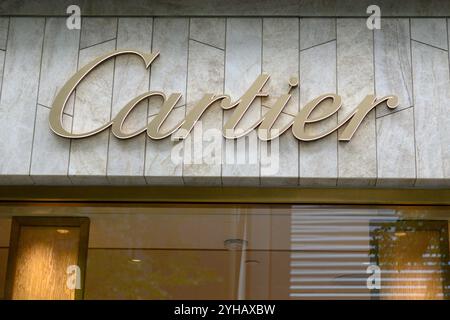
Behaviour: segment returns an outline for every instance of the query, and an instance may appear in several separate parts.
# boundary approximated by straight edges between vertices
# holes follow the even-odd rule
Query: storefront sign
[[[340,141],[349,141],[367,114],[378,105],[385,103],[391,109],[398,107],[398,98],[394,96],[386,96],[378,99],[373,95],[367,95],[355,109],[332,129],[326,130],[319,134],[308,133],[305,129],[306,125],[318,122],[326,119],[338,112],[342,104],[341,97],[333,93],[323,94],[306,104],[290,123],[279,130],[274,130],[273,125],[292,95],[288,93],[282,95],[274,102],[269,111],[248,128],[244,130],[236,128],[243,116],[257,97],[265,97],[269,94],[261,92],[270,76],[266,74],[261,74],[239,100],[233,101],[228,95],[211,93],[207,93],[195,105],[185,118],[169,130],[162,132],[160,128],[181,97],[181,93],[172,93],[167,97],[165,93],[158,91],[152,91],[142,94],[128,102],[111,121],[96,129],[85,133],[72,133],[67,131],[62,124],[63,111],[70,96],[79,84],[92,70],[105,61],[113,57],[126,54],[136,55],[142,58],[147,69],[160,53],[146,54],[142,52],[130,50],[118,50],[99,57],[87,64],[71,77],[59,91],[54,101],[50,114],[50,127],[57,135],[67,138],[83,138],[92,136],[110,127],[114,136],[120,139],[128,139],[136,136],[146,131],[148,136],[152,139],[159,140],[172,135],[172,139],[177,140],[185,139],[201,116],[212,104],[219,102],[224,110],[235,110],[222,128],[223,136],[228,139],[236,139],[247,134],[258,127],[258,138],[264,141],[269,141],[281,135],[292,126],[292,134],[301,141],[312,141],[325,137],[345,125],[339,136]],[[132,133],[127,133],[122,130],[123,123],[132,110],[142,101],[155,96],[161,97],[163,101],[160,111],[147,126]],[[298,79],[292,78],[288,81],[291,88],[298,86]],[[313,111],[320,106],[321,115],[312,116]]]

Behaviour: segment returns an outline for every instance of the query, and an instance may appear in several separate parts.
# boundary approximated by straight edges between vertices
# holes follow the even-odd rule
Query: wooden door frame
[[[86,268],[88,247],[89,231],[90,219],[86,217],[43,217],[21,216],[14,216],[12,219],[10,239],[5,286],[5,300],[11,300],[12,298],[13,288],[17,258],[17,254],[21,227],[25,226],[30,227],[46,226],[51,227],[77,227],[80,229],[79,238],[78,257],[77,264],[81,271],[80,277],[81,289],[75,289],[75,300],[82,300],[84,297],[84,290],[86,274]]]

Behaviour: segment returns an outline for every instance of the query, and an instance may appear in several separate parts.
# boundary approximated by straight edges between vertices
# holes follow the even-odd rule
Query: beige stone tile
[[[173,93],[181,93],[182,95],[178,104],[178,108],[174,109],[163,124],[161,129],[164,131],[171,128],[180,122],[185,116],[185,109],[184,105],[186,100],[188,44],[189,19],[183,18],[154,18],[153,46],[153,51],[160,51],[160,57],[152,64],[151,73],[150,87],[152,91],[162,91],[168,96]],[[177,142],[171,141],[170,137],[156,141],[152,140],[147,137],[145,167],[145,179],[148,184],[157,185],[178,185],[183,184],[182,174],[183,162],[182,154],[178,159],[172,159],[172,153],[179,151],[177,147],[182,151],[182,142]],[[149,116],[155,115],[158,112],[161,105],[161,100],[149,102]],[[151,121],[152,117],[148,119]]]
[[[8,34],[9,18],[7,17],[1,17],[0,20],[0,50],[5,50],[6,48]]]
[[[446,20],[443,18],[418,18],[414,19],[411,19],[411,39],[419,41],[445,50],[448,48],[447,41],[447,29]]]
[[[6,53],[5,51],[0,51],[0,83],[0,94],[1,94],[3,79],[3,75],[4,65]]]
[[[185,155],[183,169],[183,178],[185,183],[191,185],[198,183],[204,185],[221,185],[221,166],[223,137],[220,129],[222,124],[223,116],[223,111],[219,103],[215,103],[206,110],[195,127],[195,130],[187,137],[188,141],[184,144],[184,149]],[[205,93],[222,94],[224,85],[224,52],[220,50],[194,41],[190,41],[189,48],[187,97],[188,104],[187,107],[187,113],[192,110],[196,102],[200,100]]]
[[[30,161],[31,157],[39,78],[45,20],[41,18],[11,18],[7,52],[5,59],[3,82],[0,104],[0,175],[7,175],[24,176],[24,181],[29,181]]]
[[[338,121],[342,121],[363,99],[367,95],[374,94],[373,46],[373,32],[367,28],[365,19],[349,19],[337,19],[337,70],[338,94],[342,96],[343,103],[338,116]],[[338,185],[359,186],[365,186],[374,185],[377,173],[376,154],[376,141],[375,112],[373,111],[366,116],[350,142],[338,142]]]
[[[83,17],[82,20],[81,31],[80,48],[82,49],[91,46],[114,39],[116,37],[117,27],[117,18],[103,17]]]
[[[225,86],[225,93],[231,95],[233,100],[239,99],[248,89],[255,80],[261,74],[262,64],[262,20],[257,18],[231,18],[227,20],[226,45]],[[235,161],[224,160],[225,162],[222,168],[222,185],[233,185],[252,186],[259,185],[260,181],[259,148],[259,143],[249,142],[257,139],[256,134],[253,130],[253,137],[251,134],[233,141],[227,141],[224,153],[229,148],[236,148]],[[261,105],[260,100],[256,100],[243,117],[236,128],[247,128],[260,118],[261,114]],[[228,119],[234,110],[228,110],[224,112],[224,122]],[[245,146],[246,143],[249,146],[245,148],[237,148],[237,145]],[[249,157],[256,157],[254,160]],[[229,155],[224,154],[224,156],[229,157]]]
[[[186,101],[187,62],[188,54],[188,45],[189,19],[183,18],[154,18],[153,46],[153,52],[160,52],[160,56],[155,60],[151,67],[151,91],[162,91],[168,96],[172,93],[181,93],[182,95],[179,101],[178,106],[184,105]],[[159,112],[160,100],[156,103],[150,102],[149,115],[153,115]]]
[[[144,172],[145,150],[145,142],[146,138],[145,133],[130,139],[124,140],[119,139],[110,133],[110,140],[108,152],[108,162],[107,173],[109,181],[113,184],[145,184]],[[113,117],[133,98],[141,94],[149,91],[150,69],[146,69],[143,61],[140,57],[132,55],[124,55],[116,58],[114,77],[114,82],[112,108]],[[119,18],[117,45],[117,49],[130,49],[139,50],[147,53],[151,52],[153,18]],[[147,125],[148,102],[146,101],[139,104],[129,115],[124,124],[123,129],[128,132],[133,132]]]
[[[336,42],[333,41],[302,51],[300,55],[300,67],[301,77],[300,88],[301,106],[304,107],[308,102],[322,94],[336,92]],[[336,186],[338,165],[337,158],[337,132],[333,133],[319,140],[307,142],[300,142],[300,185],[305,186]],[[318,134],[324,131],[336,127],[337,123],[337,116],[334,115],[329,118],[314,124],[308,125],[306,129],[311,133]]]
[[[388,186],[413,186],[416,177],[414,131],[414,110],[411,108],[376,119],[377,129],[377,167],[378,171],[377,186],[383,187]]]
[[[60,137],[53,133],[49,127],[49,120],[50,109],[42,106],[38,105],[37,110],[33,147],[31,169],[32,180],[37,184],[49,184],[53,183],[62,184],[70,184],[69,178],[67,177],[68,173],[70,146],[70,139]],[[63,114],[63,126],[69,130],[72,126],[72,117]]]
[[[302,50],[321,44],[331,41],[336,39],[336,19],[332,18],[300,18],[300,50]]]
[[[221,49],[224,49],[225,43],[225,18],[191,18],[190,23],[190,38]]]
[[[415,104],[414,108],[415,126],[417,173],[417,184],[425,185],[431,178],[437,180],[450,178],[450,106],[448,102],[450,101],[450,86],[449,75],[448,52],[419,43],[412,41],[412,48],[413,73],[414,77],[414,98]]]
[[[298,18],[263,18],[263,72],[270,74],[269,82],[265,85],[265,91],[271,95],[263,100],[265,106],[271,107],[278,97],[289,92],[289,78],[294,77],[299,78],[299,34],[298,30],[299,22]],[[261,142],[261,184],[266,185],[289,186],[298,185],[298,141],[292,134],[290,129],[274,142]],[[283,110],[291,115],[295,115],[299,110],[299,96],[298,87],[291,90],[292,97]],[[279,118],[278,123],[275,123],[273,129],[281,129],[286,125],[293,120],[293,116],[282,114]]]
[[[147,137],[145,168],[145,177],[147,184],[154,185],[182,185],[184,184],[182,176],[183,164],[183,141],[172,141],[170,137],[160,140],[153,140]],[[180,122],[185,116],[185,107],[181,107],[173,110],[161,127],[163,132],[171,128]],[[148,119],[150,121],[155,117],[153,116]]]
[[[377,107],[376,112],[377,117],[381,116],[407,108],[413,105],[412,92],[412,78],[409,21],[408,19],[383,19],[383,24],[380,30],[374,30],[374,50],[375,72],[376,95],[380,98],[389,95],[396,95],[399,99],[399,106],[392,111],[385,106]]]
[[[38,100],[40,104],[37,109],[35,129],[33,144],[33,151],[31,167],[31,172],[32,178],[35,184],[43,185],[56,184],[60,185],[71,183],[67,176],[69,164],[70,140],[59,137],[51,131],[48,122],[50,109],[46,108],[51,106],[58,91],[71,76],[77,71],[78,57],[78,51],[80,32],[77,30],[70,30],[66,28],[66,18],[47,18],[45,28],[45,32]],[[65,127],[70,131],[72,127],[72,118],[64,114],[63,119]],[[66,107],[64,113],[73,114],[73,94]]]
[[[110,121],[111,113],[111,103],[113,83],[114,61],[110,59],[99,66],[88,75],[77,87],[74,110],[73,125],[73,132],[78,133],[87,132],[101,126]],[[109,184],[106,176],[108,143],[109,137],[109,129],[88,138],[72,140],[70,156],[69,174],[71,179],[74,184],[91,184]],[[80,51],[79,62],[80,68],[96,57],[111,51],[115,49],[116,41],[112,40]]]
[[[289,129],[279,137],[268,142],[264,141],[259,141],[260,151],[260,163],[261,169],[260,173],[261,177],[261,186],[292,187],[297,186],[299,182],[298,173],[298,141],[292,134],[291,130]],[[275,122],[273,128],[281,130],[283,128],[293,122],[294,118],[293,116],[282,113]],[[263,106],[263,113],[267,112],[269,109]]]
[[[66,18],[47,18],[46,23],[42,62],[38,102],[44,106],[51,107],[53,101],[59,90],[77,70],[79,47],[79,40],[80,34],[79,30],[70,30],[66,28]],[[73,103],[68,103],[64,111],[66,114],[73,114]]]

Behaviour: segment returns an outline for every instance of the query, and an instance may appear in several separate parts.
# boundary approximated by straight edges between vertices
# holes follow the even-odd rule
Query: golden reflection
[[[448,257],[449,253],[448,234],[449,207],[404,207],[273,205],[230,205],[172,204],[140,207],[65,207],[66,214],[87,216],[77,218],[59,217],[60,223],[50,226],[25,225],[19,233],[13,222],[12,238],[17,240],[11,242],[17,265],[5,274],[11,217],[0,217],[0,273],[0,291],[3,291],[2,277],[7,280],[5,298],[69,299],[78,298],[79,289],[66,294],[64,287],[67,279],[64,266],[77,260],[67,258],[73,253],[72,237],[85,239],[85,246],[89,241],[86,281],[82,281],[85,299],[374,299],[446,299],[448,295]],[[71,225],[62,223],[62,219],[87,219],[90,223],[89,239]],[[380,277],[377,287],[370,287],[369,277],[375,275],[366,271],[378,269]],[[34,224],[39,217],[15,217],[13,221],[26,220]],[[46,206],[39,206],[40,215]]]
[[[17,256],[12,295],[12,299],[16,300],[31,299],[45,300],[49,299],[66,300],[73,300],[75,297],[75,290],[71,290],[66,286],[67,280],[67,276],[66,271],[68,266],[77,264],[78,257],[79,235],[79,230],[76,228],[70,228],[70,237],[60,238],[54,227],[30,227],[26,226],[21,228],[17,252]],[[64,230],[69,232],[69,228]]]
[[[376,256],[377,263],[381,270],[381,288],[379,294],[380,299],[411,299],[415,300],[432,299],[444,299],[446,295],[448,279],[448,230],[447,221],[422,221],[400,221],[394,224],[389,223],[377,226],[373,233],[375,246],[372,251]]]

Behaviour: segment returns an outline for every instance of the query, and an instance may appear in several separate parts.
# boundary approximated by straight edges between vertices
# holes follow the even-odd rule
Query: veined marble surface
[[[314,187],[450,188],[450,97],[448,21],[444,18],[383,18],[381,30],[368,30],[365,18],[229,17],[150,17],[84,17],[81,30],[68,30],[62,17],[0,17],[0,185],[146,185],[172,185]],[[48,117],[54,97],[70,76],[92,59],[115,49],[133,49],[161,53],[147,70],[141,60],[133,56],[121,56],[107,61],[86,77],[69,99],[63,117],[63,124],[69,131],[81,132],[95,128],[109,121],[130,99],[150,90],[182,94],[182,98],[160,128],[164,131],[176,126],[204,94],[229,94],[235,102],[262,72],[272,75],[263,90],[271,96],[256,99],[237,127],[246,128],[267,112],[279,96],[288,92],[290,77],[298,77],[300,85],[291,90],[292,97],[273,127],[280,128],[292,121],[299,110],[312,99],[324,93],[336,93],[342,96],[343,105],[338,114],[308,127],[308,131],[316,134],[333,127],[354,109],[366,95],[398,95],[399,107],[390,111],[384,104],[370,112],[349,142],[338,141],[337,131],[315,142],[299,142],[289,129],[274,146],[257,140],[252,155],[254,163],[228,163],[226,151],[232,150],[234,159],[247,156],[238,146],[252,143],[257,131],[233,144],[219,136],[196,136],[200,129],[219,132],[234,110],[223,110],[217,102],[205,112],[186,141],[173,141],[169,138],[155,141],[143,134],[128,140],[118,140],[107,130],[87,139],[71,140],[56,136],[49,128]],[[140,103],[124,123],[124,131],[138,130],[155,117],[161,105],[161,98],[151,98]],[[273,161],[268,150],[278,153],[276,172],[267,169],[267,162]],[[208,154],[212,152],[217,162],[208,162]],[[197,139],[209,139],[199,148]]]

